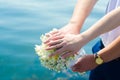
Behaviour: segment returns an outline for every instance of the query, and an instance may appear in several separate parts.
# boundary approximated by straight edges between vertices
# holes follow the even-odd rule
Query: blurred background
[[[75,73],[68,71],[60,73],[55,72],[47,69],[42,66],[41,65],[37,55],[34,50],[35,44],[39,44],[41,43],[39,39],[40,35],[45,33],[53,29],[54,28],[60,28],[68,23],[69,19],[71,18],[74,7],[77,1],[78,0],[0,0],[0,80],[88,80],[89,72],[83,75],[79,75]],[[108,0],[102,1],[104,0],[99,0],[91,13],[87,19],[82,30],[83,31],[87,29],[98,20],[103,16],[104,16],[106,7],[108,2]],[[99,38],[97,38],[86,45],[84,48],[86,51],[86,53],[91,53],[91,49],[92,47]]]

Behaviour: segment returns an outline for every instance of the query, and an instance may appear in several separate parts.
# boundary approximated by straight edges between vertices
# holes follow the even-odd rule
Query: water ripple
[[[50,71],[47,69],[41,66],[37,56],[35,53],[34,49],[34,45],[40,43],[39,36],[49,31],[53,28],[56,27],[56,28],[60,28],[66,24],[68,24],[67,23],[72,15],[73,10],[76,3],[76,1],[74,0],[26,0],[0,0],[0,36],[1,34],[0,41],[0,72],[1,70],[0,76],[0,80],[43,80],[45,76],[46,78],[46,80],[65,79],[73,80],[73,78],[70,79],[70,78],[71,77],[64,73],[61,73],[57,74],[56,72]],[[105,7],[107,4],[107,0],[106,3],[104,1],[100,0],[99,1],[90,15],[87,19],[84,25],[83,31],[87,29],[104,15]],[[86,48],[90,53],[90,49],[88,49],[88,46],[90,46],[95,42],[91,42]],[[81,79],[84,79],[80,77],[78,77]],[[85,79],[87,80],[87,78],[83,78]],[[72,74],[69,75],[73,75],[73,72]]]

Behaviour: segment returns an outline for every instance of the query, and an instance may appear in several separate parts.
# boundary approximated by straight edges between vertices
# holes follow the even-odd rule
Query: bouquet
[[[84,55],[85,53],[83,49],[80,50],[78,55],[74,55],[65,59],[62,59],[61,56],[55,55],[57,56],[49,57],[49,55],[56,51],[56,49],[50,50],[46,50],[44,49],[48,46],[45,44],[44,45],[44,41],[48,39],[48,36],[44,35],[42,35],[41,34],[40,39],[42,43],[39,45],[35,45],[35,50],[39,57],[41,64],[45,67],[51,70],[58,71],[56,72],[61,72],[62,71],[69,68],[74,65],[78,58]]]

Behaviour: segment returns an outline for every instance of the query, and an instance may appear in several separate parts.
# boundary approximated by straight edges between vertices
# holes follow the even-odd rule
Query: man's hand
[[[95,68],[98,66],[95,62],[95,59],[93,54],[89,54],[91,55],[86,55],[78,59],[78,60],[74,66],[72,68],[73,71],[76,72],[83,72],[94,69]]]

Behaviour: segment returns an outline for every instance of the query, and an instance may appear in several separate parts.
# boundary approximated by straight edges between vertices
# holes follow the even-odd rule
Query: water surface
[[[78,80],[76,79],[87,80],[88,78],[88,74],[81,76],[76,75],[76,73],[71,73],[67,72],[61,73],[57,73],[53,71],[51,71],[41,66],[37,55],[35,54],[34,47],[35,44],[40,44],[39,36],[49,31],[53,28],[60,28],[66,24],[69,20],[72,15],[73,10],[76,3],[76,1],[74,0],[0,0],[0,80],[59,80],[60,78],[63,80]],[[83,31],[90,27],[93,24],[104,15],[106,5],[107,5],[108,0],[103,2],[103,0],[99,1],[90,15],[86,21],[82,30]],[[93,46],[94,45],[96,40],[92,41],[88,44],[85,47],[87,53],[91,53],[91,46]]]

